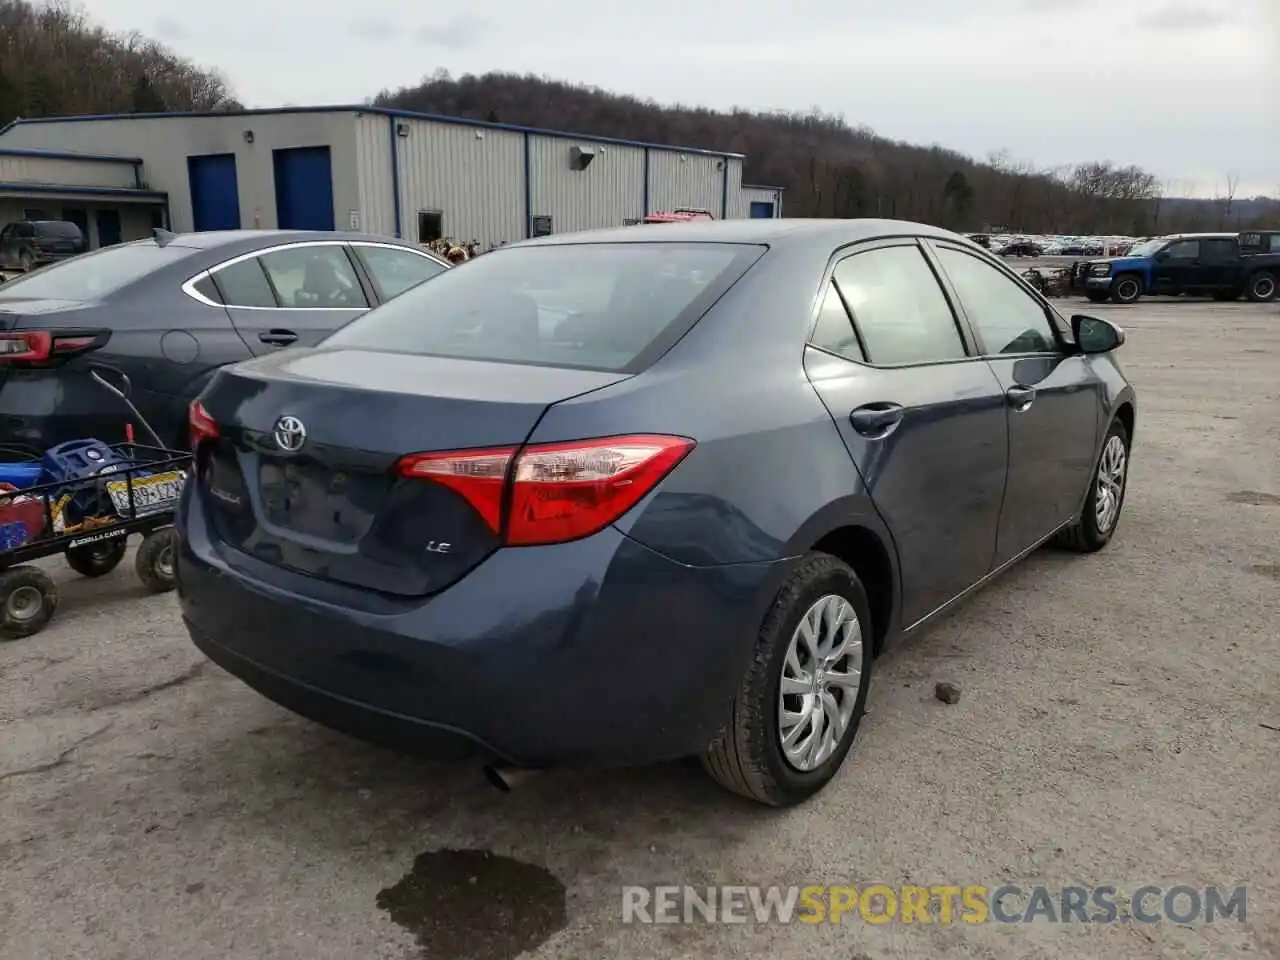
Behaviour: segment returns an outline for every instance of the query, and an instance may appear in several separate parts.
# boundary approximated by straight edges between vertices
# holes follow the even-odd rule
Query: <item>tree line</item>
[[[124,34],[111,33],[91,23],[83,11],[65,0],[57,0],[37,6],[22,0],[0,0],[0,128],[15,118],[81,114],[173,112],[240,109],[221,74],[195,66],[160,43],[135,32]]]
[[[1235,183],[1228,177],[1218,198],[1202,200],[1179,198],[1153,174],[1138,167],[1102,161],[1043,171],[998,151],[980,161],[940,146],[919,146],[878,136],[874,131],[818,109],[801,112],[735,110],[728,112],[656,102],[535,76],[500,73],[454,77],[439,70],[417,86],[383,91],[370,102],[379,106],[637,140],[739,152],[746,155],[745,181],[785,188],[784,211],[789,217],[886,217],[922,221],[964,231],[1147,236],[1203,230],[1231,230],[1280,225],[1280,199],[1235,197]]]

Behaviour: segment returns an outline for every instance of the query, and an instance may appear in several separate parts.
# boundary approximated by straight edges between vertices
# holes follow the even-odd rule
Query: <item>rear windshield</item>
[[[678,242],[573,244],[519,247],[488,253],[444,273],[360,317],[327,339],[323,345],[383,350],[479,360],[513,362],[625,372],[638,372],[663,353],[765,252],[762,246]]]
[[[35,223],[38,236],[77,240],[81,239],[81,232],[77,225],[68,221],[47,221]]]
[[[0,300],[19,297],[34,299],[91,300],[100,298],[137,279],[194,253],[194,249],[172,246],[159,248],[154,241],[148,240],[114,246],[47,266],[0,286]]]

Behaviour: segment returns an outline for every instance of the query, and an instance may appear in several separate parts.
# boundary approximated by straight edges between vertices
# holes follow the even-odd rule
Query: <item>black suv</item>
[[[85,239],[79,227],[74,222],[57,220],[27,220],[12,222],[0,229],[0,270],[19,270],[25,273],[41,266],[81,254],[86,251]]]

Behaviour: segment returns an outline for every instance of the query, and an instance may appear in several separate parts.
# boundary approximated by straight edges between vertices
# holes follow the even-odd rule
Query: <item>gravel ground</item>
[[[200,658],[179,627],[172,597],[145,597],[128,567],[94,582],[51,564],[65,589],[56,623],[39,636],[0,647],[0,959],[52,958],[500,958],[527,944],[535,957],[1012,958],[1094,959],[1280,957],[1280,702],[1280,307],[1149,301],[1136,308],[1090,307],[1128,327],[1123,360],[1141,395],[1127,512],[1111,548],[1092,558],[1042,551],[879,664],[861,738],[839,778],[813,802],[785,813],[759,809],[721,793],[688,764],[629,771],[549,773],[508,796],[490,789],[473,766],[430,766],[356,743],[283,712]],[[1248,884],[1248,921],[1198,925],[870,925],[849,917],[840,926],[623,925],[622,884],[1001,884],[1033,885]],[[964,693],[954,706],[933,699],[935,682],[954,681]],[[432,853],[445,848],[491,851],[492,856]]]

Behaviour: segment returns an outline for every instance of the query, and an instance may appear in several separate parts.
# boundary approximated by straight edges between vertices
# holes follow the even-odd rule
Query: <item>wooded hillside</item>
[[[226,81],[218,73],[195,66],[161,44],[138,33],[114,35],[91,23],[81,10],[62,0],[37,6],[22,0],[0,0],[0,128],[14,118],[57,115],[238,109],[241,105],[231,97]]]
[[[499,73],[454,77],[440,70],[417,87],[383,91],[372,102],[382,106],[623,138],[745,153],[747,182],[786,187],[785,215],[834,217],[883,216],[925,221],[967,231],[1001,228],[1031,233],[1155,235],[1180,231],[1230,229],[1280,224],[1280,199],[1163,200],[1166,190],[1155,175],[1139,168],[1101,161],[1053,171],[1039,170],[999,152],[980,162],[940,146],[924,147],[886,139],[835,114],[738,111],[726,113],[654,102],[539,77]],[[1224,180],[1224,194],[1235,190]]]

